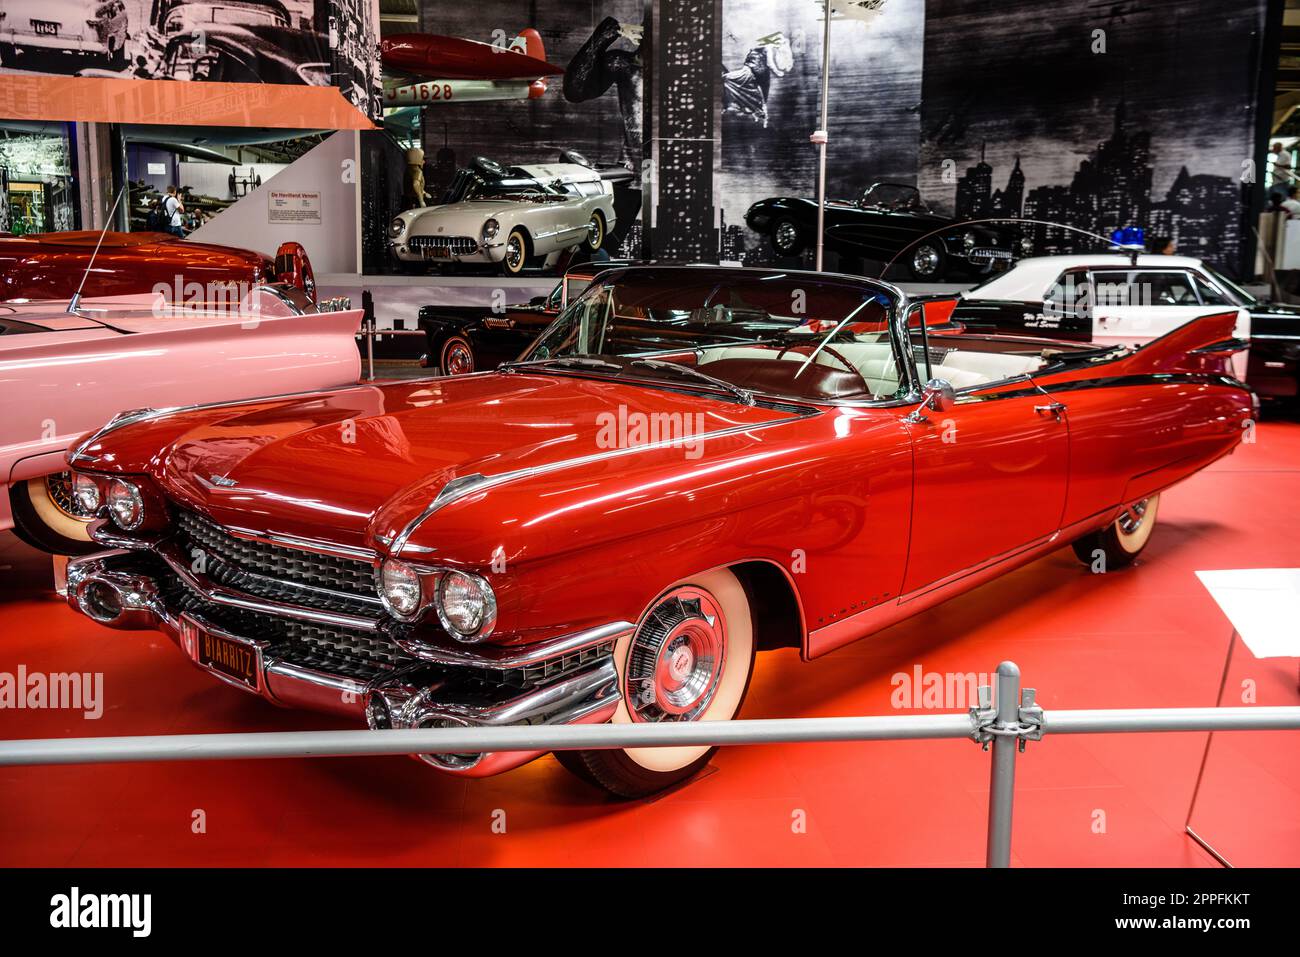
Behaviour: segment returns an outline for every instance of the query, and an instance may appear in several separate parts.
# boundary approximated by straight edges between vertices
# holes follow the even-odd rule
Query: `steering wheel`
[[[828,354],[837,360],[849,371],[859,379],[866,394],[874,397],[874,392],[860,370],[842,355],[828,345],[821,347],[821,352]],[[787,345],[778,352],[777,359],[779,360],[788,352],[806,345],[808,343]]]

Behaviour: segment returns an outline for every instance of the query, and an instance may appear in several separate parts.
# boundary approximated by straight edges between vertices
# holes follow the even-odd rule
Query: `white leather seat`
[[[933,366],[933,377],[948,380],[956,390],[970,388],[1033,372],[1042,367],[1044,361],[1038,356],[969,351],[954,349],[946,354],[942,362]],[[888,341],[861,343],[836,343],[829,347],[835,354],[822,350],[814,362],[833,368],[843,368],[844,364],[836,355],[853,364],[866,381],[875,397],[894,395],[900,381],[893,351]],[[707,361],[727,359],[771,359],[776,357],[776,350],[757,346],[734,346],[707,351]],[[804,362],[808,356],[806,352],[790,350],[781,355],[782,360]],[[919,370],[924,377],[925,370],[922,364]]]

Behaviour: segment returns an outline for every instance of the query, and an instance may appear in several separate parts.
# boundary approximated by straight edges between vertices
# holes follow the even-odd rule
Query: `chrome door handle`
[[[1058,418],[1065,412],[1067,407],[1062,403],[1054,401],[1044,405],[1037,405],[1033,408],[1037,414],[1050,414]]]

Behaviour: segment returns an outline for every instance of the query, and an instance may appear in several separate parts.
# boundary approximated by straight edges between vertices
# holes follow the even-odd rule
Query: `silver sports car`
[[[442,205],[406,210],[389,224],[390,246],[395,257],[405,263],[496,263],[508,275],[517,275],[528,265],[540,260],[551,266],[563,251],[585,244],[592,251],[599,250],[616,222],[612,183],[593,167],[570,163],[507,167],[480,157],[470,169],[460,170]]]

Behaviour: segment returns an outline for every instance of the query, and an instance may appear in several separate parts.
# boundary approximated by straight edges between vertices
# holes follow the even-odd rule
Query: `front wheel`
[[[505,250],[501,265],[504,273],[509,276],[516,276],[522,273],[531,255],[531,243],[527,233],[522,227],[515,227],[509,234],[506,241]]]
[[[606,234],[604,216],[597,210],[593,214],[588,226],[588,232],[585,244],[587,249],[593,253],[599,251],[604,243]]]
[[[802,231],[797,223],[792,218],[784,217],[777,220],[773,225],[770,237],[771,246],[777,255],[785,257],[792,257],[797,256],[803,251],[804,243]]]
[[[945,253],[939,244],[929,241],[924,241],[911,252],[908,261],[909,272],[915,281],[935,281],[943,278],[946,264]]]
[[[15,534],[26,543],[48,553],[62,555],[81,555],[102,550],[103,546],[92,541],[89,535],[90,520],[77,514],[72,504],[70,473],[65,472],[17,483],[10,488],[10,494]]]
[[[1125,507],[1115,522],[1101,530],[1084,536],[1072,543],[1075,554],[1082,563],[1102,572],[1131,565],[1146,545],[1156,524],[1160,495],[1154,495]]]
[[[613,723],[728,720],[736,716],[746,694],[753,668],[755,647],[749,599],[739,579],[729,570],[717,570],[675,585],[654,601],[632,634],[620,640],[614,650],[622,697]],[[716,748],[694,746],[686,747],[555,752],[560,763],[576,775],[622,798],[638,798],[661,791],[693,776],[707,764]]]

